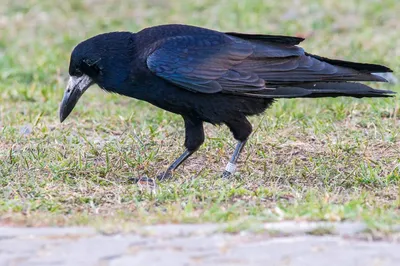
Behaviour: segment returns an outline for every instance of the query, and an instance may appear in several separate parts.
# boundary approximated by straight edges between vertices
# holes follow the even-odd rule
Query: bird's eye
[[[93,61],[87,59],[83,61],[85,63],[81,66],[85,73],[90,76],[94,76],[98,75],[101,71],[99,70],[101,70],[97,63],[101,60]]]
[[[75,68],[74,75],[75,76],[79,77],[83,75],[83,74],[81,70],[77,68],[76,70]]]

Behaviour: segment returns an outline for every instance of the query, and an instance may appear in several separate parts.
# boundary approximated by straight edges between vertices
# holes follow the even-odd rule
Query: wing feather
[[[259,35],[250,35],[234,33],[226,34],[214,31],[205,30],[198,32],[184,32],[180,35],[161,39],[148,57],[146,62],[149,69],[156,75],[178,86],[191,91],[203,93],[235,92],[236,94],[263,91],[273,91],[281,85],[287,85],[308,82],[359,81],[383,81],[383,79],[369,73],[356,68],[350,68],[356,63],[346,63],[345,61],[337,61],[319,57],[305,53],[301,47],[295,46],[303,39],[294,37]],[[339,62],[338,65],[333,64]]]

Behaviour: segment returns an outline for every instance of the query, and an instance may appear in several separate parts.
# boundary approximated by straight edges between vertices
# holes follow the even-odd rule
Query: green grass
[[[65,123],[58,122],[58,108],[66,83],[70,51],[75,45],[86,38],[105,31],[124,30],[136,31],[144,27],[166,23],[185,23],[229,31],[295,35],[308,37],[302,46],[312,53],[335,58],[389,65],[397,75],[400,71],[400,37],[398,12],[400,4],[399,0],[375,1],[294,1],[290,5],[285,1],[200,0],[191,2],[182,0],[162,1],[87,1],[1,0],[0,12],[0,212],[2,224],[40,225],[103,224],[123,225],[127,224],[221,222],[239,223],[290,220],[313,220],[334,221],[357,220],[365,221],[373,228],[387,228],[400,222],[400,172],[399,99],[355,99],[349,98],[280,100],[262,116],[250,118],[255,130],[241,158],[239,170],[234,180],[227,182],[218,178],[236,144],[226,127],[206,126],[207,141],[198,152],[174,173],[174,180],[160,185],[158,193],[154,195],[129,182],[128,178],[146,175],[152,177],[161,172],[183,151],[183,124],[180,117],[163,111],[146,103],[120,96],[103,93],[97,86],[89,89]],[[400,85],[378,84],[374,87],[400,91]]]

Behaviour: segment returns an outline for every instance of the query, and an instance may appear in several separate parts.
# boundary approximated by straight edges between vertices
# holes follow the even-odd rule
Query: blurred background
[[[171,23],[182,23],[202,26],[224,31],[232,31],[302,36],[307,38],[303,45],[307,50],[332,57],[386,64],[398,71],[400,53],[399,22],[400,3],[395,0],[326,0],[322,1],[289,0],[285,1],[253,0],[246,1],[234,0],[222,0],[218,1],[206,0],[187,1],[179,0],[160,1],[156,0],[144,1],[131,0],[127,1],[93,0],[52,1],[47,0],[0,0],[0,57],[2,98],[15,97],[23,97],[9,94],[17,94],[15,84],[25,84],[21,95],[43,100],[56,95],[60,97],[68,65],[69,53],[76,44],[89,37],[102,32],[125,30],[134,32],[153,25]],[[41,97],[34,96],[38,91],[42,93]],[[8,92],[10,86],[15,88]],[[26,87],[35,88],[30,90]]]
[[[400,52],[400,25],[399,21],[400,3],[396,0],[326,0],[322,1],[298,0],[273,1],[269,0],[251,0],[247,1],[233,0],[198,0],[194,1],[174,0],[163,1],[159,0],[140,1],[136,0],[83,0],[61,1],[39,0],[0,0],[0,53],[1,83],[2,91],[16,83],[24,83],[30,86],[38,86],[37,90],[58,89],[64,85],[62,78],[66,73],[70,51],[79,42],[91,36],[102,32],[124,30],[134,32],[153,25],[171,23],[181,23],[202,26],[224,31],[232,31],[302,36],[308,39],[301,44],[309,51],[333,57],[386,64],[398,71]]]

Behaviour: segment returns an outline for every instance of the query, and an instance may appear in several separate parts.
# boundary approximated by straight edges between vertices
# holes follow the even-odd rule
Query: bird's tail
[[[244,93],[245,96],[263,98],[308,98],[331,97],[343,96],[360,98],[367,97],[391,97],[396,93],[389,90],[382,90],[374,89],[364,84],[351,82],[315,82],[313,83],[301,83],[284,86],[276,87],[275,90],[269,90],[250,93]]]
[[[280,85],[276,84],[274,90],[268,90],[251,93],[246,93],[248,96],[266,98],[306,98],[329,97],[335,97],[342,96],[362,98],[363,97],[389,97],[394,96],[395,92],[388,90],[382,90],[374,89],[364,84],[358,83],[359,82],[367,81],[374,82],[387,82],[387,80],[378,73],[389,73],[393,71],[385,66],[373,64],[369,64],[346,61],[330,59],[310,54],[306,54],[306,55],[343,69],[347,69],[350,71],[356,71],[358,75],[337,75],[330,77],[324,77],[324,80],[311,82],[297,82],[284,84]]]

